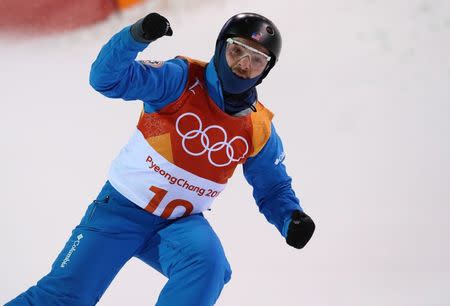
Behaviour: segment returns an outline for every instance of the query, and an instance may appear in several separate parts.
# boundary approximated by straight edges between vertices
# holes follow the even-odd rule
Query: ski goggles
[[[226,41],[227,43],[227,53],[234,61],[238,61],[243,58],[247,56],[249,57],[252,69],[262,72],[270,61],[272,57],[262,52],[239,41],[229,37]]]

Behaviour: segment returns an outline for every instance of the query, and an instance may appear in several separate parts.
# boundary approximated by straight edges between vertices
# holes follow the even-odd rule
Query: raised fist
[[[131,32],[135,40],[148,43],[154,41],[159,38],[163,36],[172,36],[173,32],[169,22],[166,18],[157,13],[149,13],[145,18],[141,19],[134,24],[131,28]]]

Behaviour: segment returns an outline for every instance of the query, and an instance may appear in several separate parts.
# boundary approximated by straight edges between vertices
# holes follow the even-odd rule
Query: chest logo
[[[238,162],[246,156],[249,150],[249,145],[245,138],[237,135],[228,141],[228,136],[226,130],[222,127],[218,125],[211,125],[203,128],[203,124],[199,116],[192,112],[188,112],[179,116],[176,121],[176,131],[182,138],[182,146],[185,152],[192,156],[201,156],[206,154],[209,162],[216,167],[224,167],[229,165],[233,162]]]

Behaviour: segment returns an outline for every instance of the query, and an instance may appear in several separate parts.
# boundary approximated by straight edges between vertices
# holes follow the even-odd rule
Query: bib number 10
[[[182,217],[188,216],[192,213],[193,209],[193,204],[186,200],[180,199],[174,199],[168,203],[161,215],[162,218],[169,218],[173,212],[177,207],[182,207],[186,210]],[[155,186],[151,186],[149,189],[155,194],[148,204],[145,209],[151,213],[152,213],[156,210],[167,193],[167,190]]]

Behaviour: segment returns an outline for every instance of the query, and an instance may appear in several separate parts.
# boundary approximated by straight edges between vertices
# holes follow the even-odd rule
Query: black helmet
[[[282,40],[280,32],[273,22],[261,15],[254,13],[240,13],[230,18],[225,24],[221,30],[216,42],[216,50],[219,43],[230,37],[240,37],[252,40],[260,44],[269,50],[271,57],[272,57],[266,69],[263,73],[258,83],[257,84],[261,83],[278,60],[280,55],[282,44]]]
[[[252,40],[260,44],[268,49],[274,59],[273,65],[277,61],[280,55],[282,44],[281,34],[273,22],[261,15],[254,13],[240,13],[230,18],[225,24],[221,30],[216,42],[225,40],[230,37],[240,37]]]

